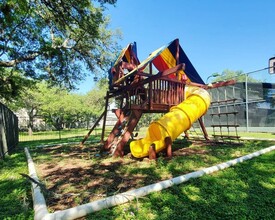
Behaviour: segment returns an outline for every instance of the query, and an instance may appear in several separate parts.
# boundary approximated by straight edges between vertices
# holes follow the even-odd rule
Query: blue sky
[[[228,69],[236,71],[241,69],[244,73],[268,67],[268,59],[275,56],[275,0],[269,0],[254,1],[248,0],[169,0],[117,0],[116,6],[108,7],[106,14],[111,17],[111,29],[120,29],[123,34],[123,38],[119,43],[123,47],[132,42],[137,41],[138,56],[141,61],[145,59],[151,52],[168,43],[178,37],[183,49],[205,82],[207,77],[216,72],[221,73],[223,70]],[[258,79],[269,82],[275,82],[275,75],[270,75],[267,70],[251,74],[251,76]],[[91,89],[93,84],[92,79],[88,78],[81,86],[80,92],[85,92]]]

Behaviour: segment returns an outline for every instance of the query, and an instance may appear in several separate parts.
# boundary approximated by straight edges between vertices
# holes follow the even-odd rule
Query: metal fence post
[[[248,106],[248,87],[247,89],[248,85],[248,74],[244,74],[246,75],[245,80],[246,78],[245,83],[245,92],[246,100],[245,105],[246,103],[246,132],[249,132],[249,125],[248,121],[249,123],[248,119],[249,121]]]

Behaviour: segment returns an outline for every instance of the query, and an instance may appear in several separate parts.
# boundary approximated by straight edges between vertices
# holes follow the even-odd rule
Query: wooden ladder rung
[[[211,135],[214,137],[226,138],[231,139],[240,139],[240,136],[226,135]]]
[[[225,103],[231,102],[235,102],[237,100],[235,97],[234,99],[230,99],[226,100],[214,101],[210,103],[212,104]]]
[[[234,114],[238,114],[238,112],[236,111],[232,112],[228,112],[216,113],[214,113],[209,114],[213,116],[218,115],[225,115]]]
[[[211,127],[239,127],[239,125],[229,125],[223,124],[225,125],[211,125]]]

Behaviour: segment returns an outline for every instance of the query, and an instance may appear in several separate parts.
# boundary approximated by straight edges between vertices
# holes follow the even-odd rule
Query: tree
[[[220,74],[221,73],[212,73],[214,74],[210,75],[214,77],[212,81],[213,82],[225,81],[229,80],[234,79],[240,82],[245,82],[246,80],[246,74],[242,71],[234,71],[227,69]],[[250,82],[259,82],[259,81],[255,79],[250,76],[248,76],[247,81]]]
[[[84,123],[88,126],[91,119],[95,119],[102,113],[105,103],[105,98],[107,87],[107,82],[104,78],[98,82],[96,87],[85,95],[74,94],[67,91],[58,87],[54,87],[48,84],[44,81],[36,84],[36,86],[30,89],[26,90],[24,95],[16,104],[17,110],[19,108],[24,109],[28,116],[28,121],[27,128],[28,126],[29,135],[33,135],[32,134],[34,127],[34,121],[38,118],[42,118],[49,125],[53,126],[57,130],[68,128],[70,129],[73,126],[78,126]]]
[[[50,110],[48,111],[52,111],[52,108],[51,103],[60,99],[59,94],[62,98],[67,93],[66,91],[56,87],[51,87],[44,81],[41,82],[36,84],[30,88],[29,88],[25,91],[23,96],[13,104],[12,109],[16,110],[21,109],[25,110],[28,116],[28,124],[27,122],[28,132],[31,136],[34,128],[34,123],[35,119],[42,116],[43,114],[43,109],[45,108]],[[13,107],[14,106],[16,106],[16,108]]]
[[[42,118],[48,125],[52,125],[55,129],[59,130],[65,128],[69,128],[75,123],[81,121],[83,108],[82,101],[82,96],[77,94],[72,94],[65,90],[61,89],[58,87],[53,87],[49,85],[45,81],[37,84],[36,88],[28,90],[22,100],[23,104],[20,105],[26,110],[29,118],[28,128],[30,136],[33,129],[33,123],[35,118]]]
[[[20,110],[22,110],[27,114],[28,118],[27,126],[29,135],[33,135],[32,134],[34,127],[34,121],[37,116],[38,116],[39,110],[41,103],[41,87],[46,87],[46,83],[44,82],[40,83],[36,83],[36,81],[27,79],[22,77],[18,76],[18,80],[26,81],[26,83],[28,86],[24,91],[24,96],[19,93],[17,95],[19,98],[15,100],[11,100],[9,95],[7,94],[7,99],[3,100],[8,107],[15,112],[20,112]],[[8,87],[11,85],[5,85]],[[9,90],[6,90],[7,93]]]
[[[9,71],[5,68],[0,68],[0,101],[6,104],[10,102],[12,102],[14,97],[19,97],[21,92],[22,92],[22,87],[27,88],[29,88],[33,86],[35,82],[34,81],[24,77],[20,75],[21,74],[17,71]]]
[[[83,110],[84,110],[83,114],[85,118],[87,127],[87,130],[91,119],[95,121],[102,113],[105,105],[105,101],[104,97],[106,96],[106,92],[108,88],[108,82],[106,79],[102,79],[97,83],[96,87],[87,93],[84,99],[84,106]]]
[[[117,47],[115,39],[118,35],[114,32],[108,29],[109,19],[104,15],[105,5],[106,3],[114,5],[117,0],[100,0],[96,1],[86,0],[12,0],[0,0],[0,21],[1,25],[0,30],[0,80],[1,84],[9,83],[11,79],[16,85],[11,87],[14,92],[9,95],[15,95],[19,89],[26,86],[15,79],[14,71],[24,77],[35,79],[44,79],[73,89],[77,82],[84,78],[88,72],[96,73],[101,69],[105,70],[113,58]]]
[[[157,121],[159,119],[163,116],[163,113],[145,113],[147,114],[143,114],[139,121],[137,126],[136,129],[139,130],[139,128],[144,127],[148,127],[153,121]]]

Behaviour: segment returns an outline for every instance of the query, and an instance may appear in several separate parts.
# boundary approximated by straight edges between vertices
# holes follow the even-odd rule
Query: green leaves
[[[17,71],[13,71],[9,69],[0,67],[0,101],[5,102],[3,103],[15,101],[14,100],[15,98],[20,96],[22,94],[23,90],[26,86],[30,88],[33,84],[33,80],[28,79],[24,77]]]
[[[52,126],[57,129],[66,128],[70,128],[73,126],[83,125],[88,126],[90,121],[98,117],[102,112],[105,105],[105,101],[104,97],[106,94],[107,85],[105,81],[101,80],[96,88],[92,90],[86,95],[82,95],[71,93],[65,90],[60,87],[52,86],[51,84],[47,84],[44,80],[42,83],[38,83],[32,88],[26,90],[19,101],[14,106],[9,105],[12,109],[17,110],[21,108],[25,109],[28,116],[29,125],[29,129],[33,129],[33,122],[35,118],[42,118],[48,125]]]
[[[108,30],[108,24],[109,20],[105,18],[103,5],[106,3],[113,4],[117,1],[100,1],[101,6],[95,6],[91,0],[69,0],[65,1],[43,0],[20,1],[10,0],[1,0],[0,13],[1,26],[0,33],[0,67],[15,69],[23,76],[29,77],[35,79],[42,79],[51,81],[73,89],[77,82],[85,77],[88,72],[94,73],[107,68],[115,53],[117,46],[115,40],[117,36],[112,30]]]
[[[214,76],[213,81],[214,82],[225,81],[229,80],[234,79],[240,82],[245,82],[246,80],[246,74],[242,71],[235,71],[227,69],[220,74],[218,73],[211,74]],[[259,81],[255,79],[249,76],[248,76],[247,80],[249,81],[247,82],[256,82]]]

